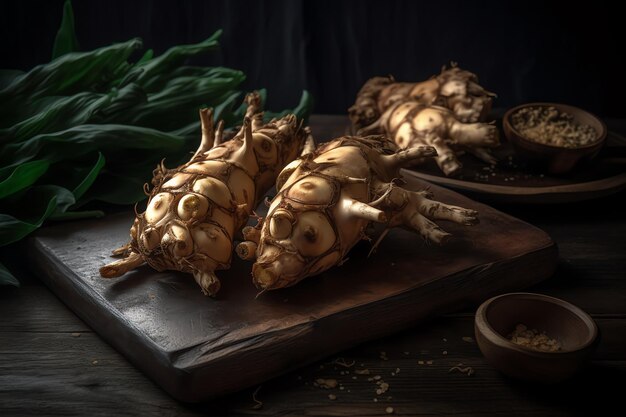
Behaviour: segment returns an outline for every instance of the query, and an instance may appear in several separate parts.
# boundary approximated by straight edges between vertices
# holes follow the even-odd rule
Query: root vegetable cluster
[[[447,220],[470,226],[478,222],[476,211],[436,202],[428,191],[410,191],[401,187],[399,168],[419,159],[437,156],[436,148],[424,146],[401,150],[391,141],[382,136],[354,137],[346,136],[321,145],[314,151],[287,165],[278,177],[277,186],[278,193],[271,203],[267,216],[259,227],[247,227],[244,232],[245,241],[236,248],[239,255],[247,260],[256,257],[252,270],[254,284],[261,289],[268,290],[290,286],[309,276],[318,274],[342,262],[350,249],[361,239],[369,239],[365,231],[372,222],[385,224],[386,229],[374,247],[379,243],[390,228],[401,227],[414,231],[429,241],[441,243],[451,236],[436,224],[433,220]]]
[[[435,147],[438,153],[437,164],[446,175],[455,175],[463,168],[457,157],[462,152],[469,152],[485,162],[492,164],[497,162],[487,149],[499,145],[498,131],[494,125],[483,123],[491,107],[494,94],[480,86],[476,75],[453,65],[450,69],[443,68],[441,74],[423,82],[413,83],[398,83],[391,77],[376,77],[369,80],[359,92],[355,103],[349,110],[350,119],[358,134],[363,135],[383,133],[389,135],[402,149],[425,145]],[[416,159],[415,164],[422,162]]]
[[[138,214],[130,230],[130,243],[114,252],[125,257],[101,268],[101,275],[107,278],[120,276],[144,263],[160,271],[168,269],[191,273],[205,294],[214,296],[220,288],[220,282],[214,271],[229,268],[235,234],[239,232],[262,197],[273,184],[281,169],[300,154],[309,131],[291,114],[263,125],[259,94],[250,94],[246,99],[248,106],[243,125],[231,140],[225,141],[222,121],[214,127],[212,109],[201,109],[202,138],[200,146],[189,162],[175,169],[167,169],[161,164],[155,171],[146,211]]]

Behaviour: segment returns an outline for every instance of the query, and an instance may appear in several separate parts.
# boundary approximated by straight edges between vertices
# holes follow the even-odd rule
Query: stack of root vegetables
[[[350,249],[361,239],[370,240],[368,229],[374,223],[384,224],[384,231],[373,244],[373,250],[392,227],[401,227],[415,232],[430,242],[443,243],[451,236],[436,224],[439,219],[469,226],[478,223],[477,211],[440,203],[426,190],[413,191],[402,187],[400,168],[434,158],[445,173],[451,175],[461,170],[458,152],[469,152],[486,161],[494,162],[487,149],[499,144],[496,127],[482,122],[491,108],[492,94],[480,87],[476,76],[455,66],[422,83],[395,83],[392,78],[375,78],[365,83],[349,113],[357,134],[338,138],[314,147],[310,133],[291,115],[263,124],[257,95],[248,96],[248,108],[241,127],[231,140],[223,142],[221,128],[215,133],[206,109],[200,112],[203,123],[201,144],[191,160],[175,169],[157,169],[146,211],[138,215],[131,229],[129,244],[115,252],[125,257],[103,267],[100,274],[105,277],[116,277],[146,262],[157,270],[172,269],[191,273],[205,294],[214,296],[221,285],[215,270],[229,268],[235,237],[242,232],[235,252],[244,259],[255,260],[252,269],[253,283],[263,291],[288,287],[309,276],[316,275],[343,262]],[[245,226],[248,217],[274,181],[277,194],[270,202],[267,216],[255,226]]]

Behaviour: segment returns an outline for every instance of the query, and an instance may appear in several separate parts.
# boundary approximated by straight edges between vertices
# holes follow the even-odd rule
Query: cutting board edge
[[[264,368],[272,370],[260,372],[247,379],[246,386],[251,386],[358,344],[403,330],[438,314],[450,313],[499,293],[520,290],[548,278],[556,268],[558,257],[558,247],[547,234],[548,242],[544,247],[493,263],[485,269],[486,264],[462,271],[439,280],[435,280],[376,302],[357,306],[295,326],[265,334],[261,343],[253,343],[244,348],[236,350],[231,346],[227,350],[237,354],[219,353],[210,361],[196,363],[190,366],[182,366],[170,360],[178,353],[166,352],[120,315],[109,309],[109,317],[90,315],[89,310],[95,300],[106,303],[97,293],[82,283],[76,274],[50,256],[47,251],[39,250],[46,245],[35,237],[26,240],[30,248],[41,252],[48,260],[46,273],[42,273],[41,259],[33,262],[33,268],[47,285],[62,300],[59,291],[61,287],[76,294],[78,302],[72,305],[65,304],[125,357],[174,397],[185,402],[197,402],[206,400],[245,388],[238,383],[222,384],[215,382],[215,375],[222,375],[233,372],[243,356],[256,355],[267,364],[266,351],[273,346],[280,346],[283,351],[285,344],[295,340],[299,346],[291,346],[290,350],[298,353],[299,357],[292,357],[288,363]],[[466,281],[468,276],[488,278],[509,269],[519,272],[521,267],[528,265],[528,257],[542,259],[543,267],[536,270],[544,272],[529,280],[527,276],[523,282],[505,280],[506,285],[492,287],[487,296],[483,294],[467,297],[458,297],[441,305],[425,314],[402,320],[396,326],[380,325],[374,332],[372,325],[368,325],[368,332],[357,337],[348,336],[340,343],[329,343],[330,349],[321,348],[311,351],[306,349],[309,343],[319,344],[319,339],[330,328],[332,334],[347,334],[341,331],[336,333],[331,330],[337,326],[337,322],[347,325],[359,315],[364,314],[374,306],[381,310],[388,310],[387,305],[396,307],[400,303],[415,304],[415,300],[408,302],[419,294],[429,293],[449,281]],[[130,337],[122,342],[113,337],[119,333],[118,329],[125,326],[132,328],[133,341]],[[145,354],[155,359],[151,366],[146,366]],[[194,382],[199,379],[206,381],[198,391]],[[54,278],[64,274],[72,279],[59,280]],[[141,339],[148,342],[148,349],[140,343]],[[83,297],[85,292],[93,293],[93,297]],[[250,340],[242,340],[239,344],[249,344]],[[54,266],[54,270],[50,270],[50,264]]]
[[[430,318],[443,314],[456,312],[471,305],[476,305],[493,296],[507,292],[521,291],[548,278],[554,273],[558,263],[558,247],[551,241],[547,245],[536,250],[527,252],[515,257],[494,262],[488,269],[483,265],[458,272],[443,279],[428,282],[422,285],[376,302],[350,308],[334,314],[321,317],[312,322],[304,323],[262,335],[266,337],[277,337],[277,342],[272,344],[283,351],[287,342],[292,339],[298,342],[298,346],[292,345],[287,348],[298,353],[303,357],[295,361],[295,366],[276,366],[280,371],[264,374],[248,381],[247,388],[333,354],[371,340],[386,336],[411,327]],[[380,310],[391,311],[387,306],[400,310],[398,303],[415,304],[414,297],[435,291],[438,287],[445,287],[455,280],[461,283],[467,281],[468,276],[489,280],[488,284],[492,287],[490,291],[446,301],[434,309],[429,309],[428,313],[399,321],[396,327],[380,324],[386,328],[372,333],[373,325],[371,320],[360,320],[355,318],[374,305]],[[232,355],[225,360],[224,356],[214,358],[210,361],[186,367],[188,376],[198,372],[193,378],[210,379],[211,374],[233,373],[244,356],[253,353],[256,347],[265,353],[258,358],[267,364],[266,348],[268,344],[265,340],[258,346],[251,346],[246,349],[236,349],[237,355]],[[317,349],[313,351],[305,350],[310,341],[302,336],[310,336],[312,342],[319,346],[319,336],[328,333],[326,327],[336,327],[341,321],[348,321],[344,324],[350,329],[350,322],[367,322],[367,334],[358,338],[348,337],[344,343],[329,343],[330,349]],[[543,266],[537,269],[538,273],[530,281],[527,274],[523,280],[505,280],[501,286],[493,286],[493,279],[507,270],[521,274],[529,264],[529,257],[541,260]],[[231,389],[222,386],[220,390],[207,395],[200,393],[190,396],[191,384],[183,390],[186,399],[173,395],[182,401],[195,402],[207,400],[246,388],[239,386]],[[202,377],[201,372],[210,368],[210,374]],[[344,329],[340,329],[336,334],[345,335]],[[476,293],[481,291],[477,288],[473,288]],[[221,369],[216,369],[215,365],[219,365]],[[448,296],[450,292],[446,289]]]

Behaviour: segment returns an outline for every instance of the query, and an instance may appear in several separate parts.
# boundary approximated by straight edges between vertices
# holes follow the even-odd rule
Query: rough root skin
[[[392,76],[372,78],[366,82],[358,93],[355,103],[348,111],[352,123],[356,130],[360,129],[371,124],[381,116],[390,106],[398,102],[415,101],[425,105],[435,105],[447,108],[454,112],[457,119],[464,123],[473,123],[485,120],[491,108],[493,99],[497,95],[486,90],[478,84],[478,78],[475,74],[460,68],[456,63],[452,62],[449,68],[443,66],[440,74],[432,77],[425,81],[413,83],[396,82]]]
[[[263,291],[291,286],[308,276],[315,275],[345,261],[347,253],[360,240],[369,239],[364,232],[372,222],[385,224],[387,229],[371,249],[376,247],[390,228],[401,227],[414,231],[430,242],[441,244],[451,237],[434,222],[444,220],[470,226],[478,222],[478,215],[476,211],[435,201],[429,191],[410,191],[401,187],[400,168],[416,160],[437,156],[434,147],[424,146],[402,151],[393,142],[381,136],[364,137],[342,137],[321,145],[311,154],[306,155],[289,167],[276,196],[271,202],[267,217],[263,221],[259,240],[244,242],[256,248],[256,261],[252,268],[253,282]]]
[[[424,82],[412,83],[397,83],[390,77],[376,77],[369,80],[358,93],[355,104],[348,110],[354,128],[360,135],[377,134],[389,134],[401,149],[422,145],[434,146],[439,154],[436,162],[446,175],[456,175],[462,168],[456,153],[467,150],[482,160],[492,164],[495,159],[487,149],[500,145],[496,126],[483,123],[491,108],[494,94],[480,87],[476,74],[460,69],[454,62],[449,69],[444,66],[441,73]],[[416,164],[424,161],[416,160]]]
[[[204,294],[215,297],[221,283],[215,274],[216,270],[229,268],[233,249],[233,237],[240,232],[262,197],[274,183],[281,169],[299,155],[309,134],[292,114],[263,125],[260,95],[253,93],[246,97],[247,109],[243,125],[230,140],[224,141],[223,122],[214,123],[212,109],[201,109],[199,113],[202,135],[200,144],[190,161],[174,169],[167,169],[162,162],[155,170],[146,210],[142,213],[138,213],[130,232],[131,242],[113,253],[126,257],[100,268],[102,277],[118,277],[144,263],[159,271],[178,270],[192,274]]]

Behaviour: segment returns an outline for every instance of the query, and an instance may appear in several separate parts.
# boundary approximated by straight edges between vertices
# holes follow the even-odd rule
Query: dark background
[[[506,107],[528,101],[553,101],[570,103],[608,117],[626,117],[626,85],[622,63],[625,47],[623,14],[607,2],[596,1],[577,6],[574,2],[438,1],[270,1],[184,1],[74,0],[77,35],[82,51],[140,36],[146,46],[160,52],[175,44],[199,42],[219,28],[224,28],[220,51],[210,55],[202,63],[219,64],[243,70],[248,76],[246,88],[268,87],[270,107],[276,109],[294,105],[305,87],[314,95],[316,113],[345,113],[363,82],[371,76],[393,74],[399,80],[421,81],[438,72],[442,65],[452,60],[478,74],[483,86],[499,94],[495,106]],[[63,0],[33,1],[0,1],[1,68],[27,69],[49,60],[55,34],[61,20]]]

